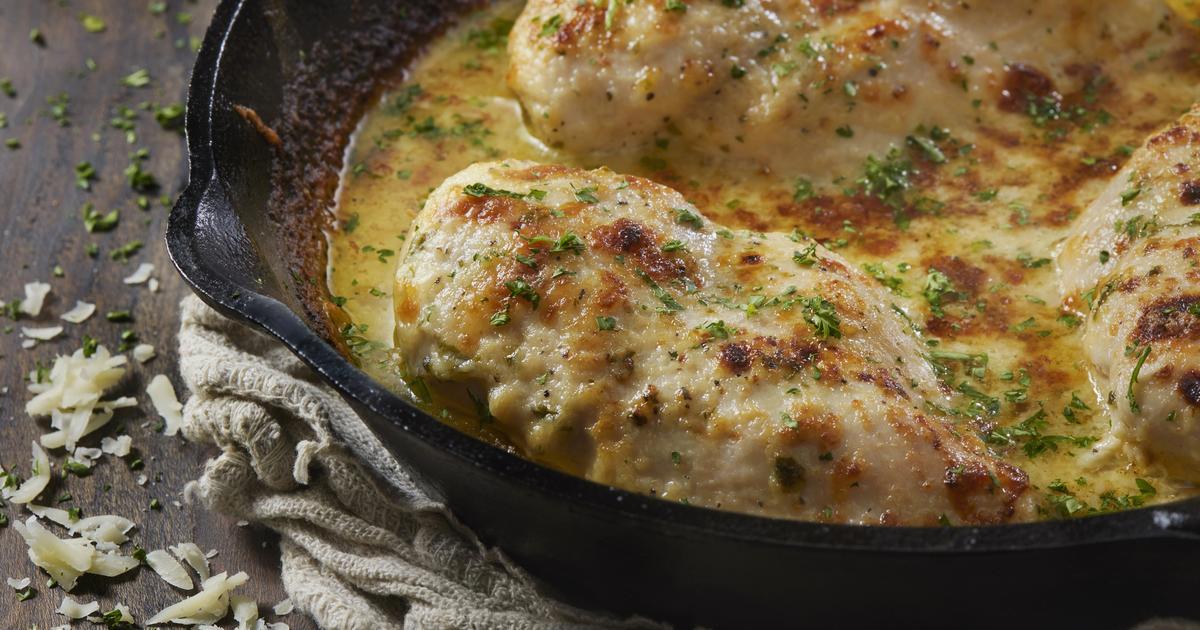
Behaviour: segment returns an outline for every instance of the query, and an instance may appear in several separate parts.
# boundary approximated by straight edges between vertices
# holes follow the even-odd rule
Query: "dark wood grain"
[[[175,371],[179,300],[187,291],[167,259],[161,238],[168,212],[158,196],[174,197],[184,183],[186,168],[182,135],[161,129],[143,103],[162,105],[182,102],[194,54],[190,38],[200,38],[216,0],[170,1],[162,14],[149,10],[150,0],[10,0],[0,3],[0,79],[8,78],[18,94],[13,99],[0,94],[0,110],[9,120],[0,137],[0,299],[20,298],[25,281],[49,281],[54,289],[40,317],[12,321],[0,317],[0,387],[0,463],[28,473],[30,442],[45,431],[46,422],[24,414],[27,372],[79,347],[86,333],[113,349],[126,328],[157,348],[159,356],[144,366],[133,366],[119,393],[139,395],[140,407],[118,415],[111,426],[86,439],[85,445],[96,446],[103,435],[130,434],[146,468],[132,471],[125,462],[106,456],[89,477],[57,478],[40,502],[53,504],[62,492],[74,497],[59,506],[81,508],[85,515],[112,513],[127,516],[138,524],[131,543],[152,550],[188,540],[221,553],[213,560],[216,570],[247,571],[252,580],[240,591],[257,599],[263,612],[284,597],[279,580],[277,541],[266,530],[237,526],[232,519],[208,512],[198,505],[178,506],[185,483],[198,476],[212,449],[159,435],[143,387],[154,374],[168,373],[181,395],[184,390]],[[0,529],[0,628],[46,627],[66,622],[54,612],[63,593],[45,586],[47,576],[34,567],[12,526]],[[72,595],[82,601],[99,600],[104,611],[119,601],[129,606],[139,621],[184,597],[146,569],[115,580],[84,577]],[[63,337],[27,350],[21,348],[20,325],[55,325],[78,298],[98,304],[98,315],[81,325],[66,324]],[[161,183],[147,211],[140,208],[123,172],[137,148],[150,151],[145,166]],[[121,222],[111,233],[88,234],[80,217],[80,207],[88,201],[104,212],[118,208]],[[153,262],[162,289],[156,294],[121,282],[140,262]],[[128,144],[124,132],[110,126],[115,107],[137,109],[136,142]],[[1,579],[33,577],[38,594],[22,604]],[[76,187],[74,165],[89,160],[99,174],[90,192]],[[126,264],[109,260],[110,251],[135,239],[146,246]],[[62,126],[49,114],[48,97],[68,96],[69,125]],[[123,85],[121,79],[141,67],[149,71],[152,82],[141,89]],[[98,15],[107,25],[102,33],[89,33],[79,21],[82,14]],[[114,325],[103,318],[106,310],[132,310],[134,322]],[[294,628],[312,628],[311,622],[294,613],[283,619]],[[28,516],[16,506],[0,505],[0,512],[12,520]],[[44,35],[44,46],[30,41],[30,30],[36,28]],[[143,471],[151,480],[143,488],[134,481]],[[9,138],[21,142],[19,150],[3,147]],[[95,259],[85,253],[89,243],[99,247]],[[162,503],[162,511],[148,509],[152,498]],[[52,276],[56,264],[65,271],[62,277]]]

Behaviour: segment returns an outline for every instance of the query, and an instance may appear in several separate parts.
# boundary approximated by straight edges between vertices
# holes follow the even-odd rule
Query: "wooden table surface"
[[[255,597],[263,614],[284,597],[278,574],[278,551],[275,538],[265,529],[237,526],[233,519],[209,512],[199,505],[175,506],[187,481],[197,478],[214,449],[156,433],[156,418],[143,387],[155,374],[169,374],[182,400],[184,390],[176,372],[178,301],[188,291],[167,259],[162,238],[170,203],[186,181],[183,134],[164,130],[156,121],[152,108],[182,103],[195,52],[217,0],[5,0],[0,3],[0,81],[9,80],[16,95],[8,96],[0,83],[0,127],[0,301],[21,298],[25,282],[48,281],[53,289],[40,316],[15,320],[0,314],[0,464],[28,475],[31,441],[47,431],[46,419],[33,419],[24,412],[27,373],[79,348],[85,334],[113,349],[126,329],[156,348],[159,356],[143,366],[134,364],[117,393],[139,396],[139,408],[121,412],[108,427],[85,439],[84,446],[97,446],[102,435],[130,434],[145,469],[136,472],[123,460],[105,455],[89,477],[55,477],[40,502],[82,509],[84,515],[120,514],[138,523],[130,544],[153,550],[189,540],[220,553],[212,562],[216,571],[246,571],[252,579],[238,592]],[[0,528],[0,628],[50,627],[68,621],[54,612],[64,592],[45,587],[47,576],[29,561],[23,541],[11,525]],[[103,611],[124,602],[140,621],[184,597],[146,568],[113,579],[84,576],[72,594],[79,601],[99,600]],[[159,189],[146,194],[149,208],[142,210],[125,173],[134,151],[145,148],[150,153],[142,167],[159,181]],[[87,202],[103,213],[119,210],[119,224],[109,233],[87,233],[79,209]],[[20,326],[58,326],[66,327],[64,336],[23,350]],[[162,288],[157,292],[121,283],[142,262],[153,263]],[[58,320],[79,299],[97,304],[97,314],[79,326]],[[33,578],[36,597],[21,603],[3,578]],[[123,106],[135,111],[134,138],[110,122]],[[125,263],[110,260],[110,252],[137,239],[146,245]],[[76,164],[89,161],[97,174],[87,191],[76,185]],[[0,504],[0,513],[11,521],[28,517],[22,507]],[[132,323],[109,323],[105,312],[132,310]],[[296,629],[314,625],[296,612],[281,619]],[[123,80],[141,69],[148,71],[149,83],[137,88],[138,79]],[[50,454],[57,474],[62,450]],[[150,478],[144,487],[134,481],[142,472]],[[163,505],[159,512],[148,507],[154,498]]]

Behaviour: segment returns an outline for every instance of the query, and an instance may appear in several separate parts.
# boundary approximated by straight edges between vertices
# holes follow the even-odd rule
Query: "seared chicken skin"
[[[645,151],[656,142],[681,142],[712,159],[727,159],[754,167],[790,173],[819,163],[837,172],[856,165],[862,154],[883,152],[919,125],[972,126],[981,103],[1009,90],[1007,108],[1025,110],[1025,95],[1056,87],[1064,93],[1080,91],[1094,78],[1092,60],[1111,57],[1111,51],[1138,44],[1153,36],[1169,11],[1160,0],[1097,2],[1090,0],[926,0],[832,1],[800,0],[584,2],[575,0],[530,0],[509,37],[509,84],[521,100],[534,131],[549,145],[598,160]],[[1034,60],[1050,75],[1027,71],[1019,62]]]
[[[836,254],[801,236],[728,231],[706,219],[678,193],[651,181],[612,172],[514,162],[476,164],[448,179],[429,196],[401,255],[395,284],[396,343],[410,378],[419,378],[442,399],[474,400],[481,420],[498,426],[522,453],[589,479],[666,498],[745,512],[834,522],[921,525],[944,523],[999,523],[1032,515],[1025,473],[989,455],[967,427],[958,430],[929,410],[948,403],[905,318],[879,287]]]
[[[1095,380],[1113,418],[1112,430],[1102,447],[1134,446],[1149,464],[1159,464],[1172,476],[1200,483],[1200,110],[1194,110],[1152,136],[1131,158],[1100,197],[1085,212],[1058,258],[1061,285],[1069,303],[1086,315],[1084,342],[1095,370]]]

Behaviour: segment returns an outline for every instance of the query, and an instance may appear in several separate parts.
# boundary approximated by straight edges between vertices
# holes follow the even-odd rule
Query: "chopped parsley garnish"
[[[818,259],[816,252],[816,244],[812,243],[803,250],[795,251],[793,255],[793,259],[798,265],[805,266],[812,266]]]
[[[545,197],[545,192],[536,190],[529,193],[519,193],[501,189],[492,188],[482,183],[474,183],[464,187],[463,192],[468,195],[474,197],[483,197],[487,196],[506,197],[516,199],[524,199],[528,197],[540,200]]]
[[[936,317],[941,317],[945,314],[942,308],[943,300],[954,295],[955,291],[952,281],[942,272],[935,269],[929,269],[925,279],[922,294],[930,305],[931,311]]]
[[[699,214],[687,208],[676,208],[676,222],[680,224],[689,225],[696,228],[703,228],[703,220]]]
[[[154,108],[154,118],[164,130],[182,130],[185,111],[184,105],[178,103]]]
[[[898,148],[892,148],[882,160],[869,155],[864,166],[863,175],[857,182],[864,194],[878,197],[894,209],[901,207],[904,202],[903,195],[911,186],[910,178],[914,171],[911,163]]]
[[[142,240],[134,240],[111,251],[110,256],[111,260],[123,262],[128,261],[130,257],[136,254],[143,246]]]
[[[1152,350],[1152,346],[1148,345],[1141,350],[1134,368],[1131,373],[1126,395],[1129,405],[1130,411],[1137,412],[1141,409],[1136,399],[1135,388],[1142,368],[1145,362]]]
[[[660,286],[644,271],[636,268],[635,272],[650,288],[655,297],[661,301],[663,305],[663,312],[674,312],[684,310],[684,307],[668,292]]]
[[[505,282],[505,286],[509,291],[511,297],[518,298],[523,298],[530,302],[533,308],[536,309],[540,302],[540,295],[523,279],[517,279]]]
[[[124,77],[121,81],[122,84],[128,87],[137,88],[145,87],[152,81],[148,71],[143,68],[137,70],[130,74]]]
[[[86,190],[90,190],[90,182],[96,179],[96,172],[94,167],[89,161],[82,161],[77,163],[74,170],[77,186],[81,189]]]
[[[803,306],[803,318],[812,328],[817,337],[822,339],[831,338],[839,339],[843,336],[840,327],[840,319],[833,304],[819,296],[799,298],[799,303]]]
[[[714,338],[723,339],[727,339],[735,332],[722,320],[704,323],[701,328],[711,336]]]
[[[493,313],[489,319],[490,324],[494,326],[502,326],[511,322],[511,318],[507,309]]]
[[[561,235],[550,250],[551,253],[556,253],[570,251],[579,255],[587,248],[583,241],[573,232],[568,231]]]
[[[815,190],[811,181],[805,178],[798,178],[793,185],[793,201],[797,203],[804,201],[815,196]]]
[[[906,295],[903,289],[903,279],[897,276],[892,276],[888,275],[886,269],[882,264],[874,263],[866,263],[862,265],[865,272],[887,288],[893,293],[899,295]]]
[[[1070,423],[1077,423],[1077,412],[1082,411],[1090,411],[1090,407],[1081,399],[1080,399],[1076,393],[1072,392],[1072,399],[1063,409],[1062,413],[1065,419]]]
[[[89,232],[106,232],[112,230],[117,226],[119,219],[119,215],[118,210],[113,210],[106,214],[102,214],[95,209],[94,205],[90,203],[86,203],[81,209],[81,213],[83,218],[85,229]]]
[[[617,326],[617,321],[615,317],[607,316],[596,316],[597,329],[600,331],[615,331]]]
[[[1142,191],[1140,187],[1136,188],[1128,189],[1120,193],[1120,197],[1122,206],[1126,206],[1139,196]]]
[[[911,145],[918,147],[930,161],[936,164],[944,164],[947,160],[946,156],[933,140],[919,136],[913,135],[907,137],[907,142]]]
[[[671,252],[686,250],[686,244],[679,240],[673,239],[664,244],[661,248],[663,252]]]
[[[542,24],[540,31],[540,35],[543,37],[553,36],[557,33],[563,22],[562,17],[558,14],[554,14],[545,20]]]
[[[79,19],[84,29],[90,33],[101,33],[106,29],[106,25],[103,19],[96,16],[88,14],[82,14]]]
[[[592,204],[599,203],[599,198],[595,195],[596,187],[587,187],[575,191],[574,195],[577,200],[584,203]]]
[[[485,29],[480,30],[472,29],[468,34],[467,41],[474,44],[476,48],[486,51],[498,51],[504,49],[507,43],[509,34],[514,24],[513,20],[498,18],[491,21]]]
[[[1018,262],[1020,262],[1023,267],[1029,269],[1034,269],[1042,267],[1051,263],[1053,261],[1049,258],[1035,258],[1030,254],[1022,252],[1017,257]]]
[[[1024,441],[1023,450],[1028,458],[1033,458],[1048,451],[1057,451],[1059,444],[1067,444],[1080,448],[1087,448],[1095,442],[1097,438],[1084,436],[1046,435],[1041,432],[1048,426],[1045,411],[1040,409],[1032,415],[1016,425],[998,428],[992,431],[986,438],[989,443],[1000,445],[1008,445]]]

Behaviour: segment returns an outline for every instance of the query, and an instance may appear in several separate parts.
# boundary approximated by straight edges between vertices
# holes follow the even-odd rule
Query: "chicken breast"
[[[509,37],[509,83],[522,102],[533,130],[549,145],[598,160],[644,151],[655,143],[680,142],[713,159],[741,163],[752,168],[789,172],[823,164],[836,173],[856,165],[862,155],[881,153],[921,125],[971,126],[981,104],[1000,96],[1001,106],[1015,111],[1061,105],[1060,95],[1097,89],[1095,59],[1111,58],[1111,51],[1142,44],[1156,35],[1169,9],[1158,0],[1091,1],[985,0],[970,3],[953,0],[818,1],[814,0],[663,0],[607,3],[570,0],[530,0]]]
[[[878,286],[832,252],[799,235],[731,232],[705,218],[677,192],[651,181],[612,172],[514,162],[476,164],[448,179],[430,195],[401,254],[395,288],[396,343],[409,376],[443,400],[474,400],[482,422],[495,425],[526,455],[593,480],[665,498],[739,511],[834,522],[895,524],[996,523],[1032,514],[1025,473],[990,456],[969,428],[949,425],[935,412],[949,403],[903,313]]]
[[[1171,476],[1200,482],[1200,110],[1194,109],[1177,122],[1151,136],[1135,153],[1098,199],[1086,211],[1058,256],[1059,278],[1068,303],[1085,315],[1084,346],[1088,349],[1100,398],[1108,405],[1114,423],[1101,452],[1125,446],[1136,448],[1148,463],[1162,465]]]

